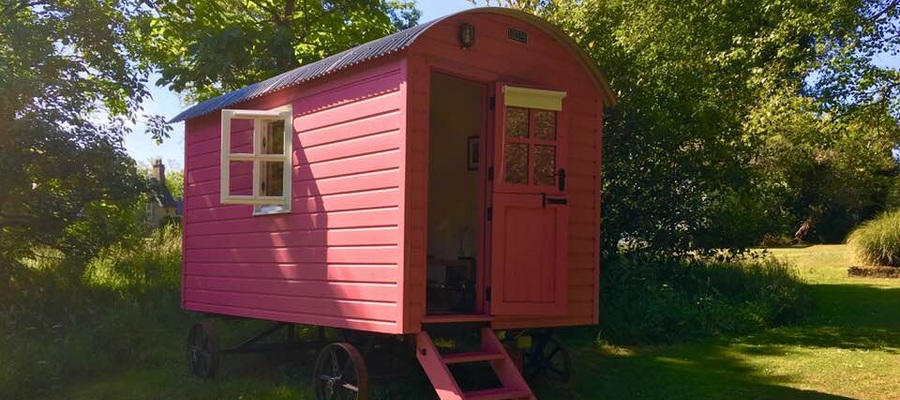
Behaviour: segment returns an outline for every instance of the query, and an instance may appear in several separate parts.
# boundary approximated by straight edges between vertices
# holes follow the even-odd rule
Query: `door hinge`
[[[485,288],[485,301],[490,302],[491,300],[492,291],[490,286],[489,286]]]
[[[486,211],[486,217],[487,221],[492,221],[493,214],[493,210],[492,207],[488,207]]]
[[[491,111],[495,110],[496,106],[496,98],[495,96],[491,96],[489,100],[489,108]]]

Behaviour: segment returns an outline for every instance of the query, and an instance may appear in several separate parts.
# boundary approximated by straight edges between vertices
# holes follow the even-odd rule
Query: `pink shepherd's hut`
[[[183,308],[194,311],[383,334],[416,335],[417,356],[441,398],[534,398],[508,354],[501,351],[494,331],[594,324],[598,322],[599,268],[599,211],[602,109],[615,101],[606,80],[586,54],[566,34],[535,16],[507,9],[479,8],[425,23],[193,106],[173,119],[186,121]],[[482,323],[482,349],[459,356],[438,353],[427,332],[430,325]],[[445,366],[470,361],[489,361],[503,385],[465,394]],[[209,364],[211,326],[205,323],[192,328],[193,357]],[[344,361],[363,369],[352,345],[341,344]],[[360,382],[351,384],[361,399]]]

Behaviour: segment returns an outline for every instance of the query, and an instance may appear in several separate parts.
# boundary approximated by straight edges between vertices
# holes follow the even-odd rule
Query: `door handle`
[[[546,193],[542,193],[542,205],[545,209],[547,205],[567,205],[567,198],[563,197],[549,197]]]
[[[566,198],[558,197],[547,197],[546,200],[547,204],[554,205],[567,205],[567,200]]]
[[[559,191],[565,191],[566,187],[566,172],[564,168],[560,168],[557,174],[557,183]]]

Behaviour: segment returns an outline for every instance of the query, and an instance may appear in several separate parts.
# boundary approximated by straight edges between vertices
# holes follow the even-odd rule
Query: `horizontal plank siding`
[[[186,276],[183,283],[187,289],[215,291],[241,292],[251,294],[275,295],[310,298],[369,301],[388,303],[394,302],[396,294],[396,283],[385,284],[290,280],[285,279],[231,278],[200,276]]]
[[[282,218],[257,218],[249,220],[243,217],[236,216],[236,212],[251,211],[247,206],[235,206],[225,210],[199,210],[190,212],[195,220],[191,222],[192,226],[192,232],[199,235],[220,233],[225,234],[260,232],[273,232],[277,231],[352,228],[387,226],[395,224],[400,214],[398,207],[389,207],[347,211],[335,211],[316,213],[298,213]],[[240,221],[244,223],[235,223]]]
[[[221,302],[207,303],[192,301],[183,301],[183,308],[199,312],[269,320],[303,324],[326,326],[338,328],[351,329],[391,334],[396,332],[396,325],[394,321],[380,321],[369,318],[361,319],[352,318],[345,316],[329,316],[318,314],[308,314],[296,312],[287,312],[246,306],[234,307],[221,304]]]
[[[396,283],[399,276],[398,266],[394,265],[338,264],[313,264],[257,262],[243,263],[231,261],[224,263],[212,263],[194,262],[186,266],[184,273],[185,278],[193,276],[247,278],[278,280],[313,280],[335,282]]]
[[[253,216],[253,206],[220,204],[220,123],[218,115],[197,117],[186,124],[186,147],[183,292],[182,303],[185,309],[248,317],[394,333],[401,332],[401,270],[403,262],[401,191],[405,174],[400,156],[405,122],[401,114],[405,101],[399,93],[404,80],[402,58],[396,57],[334,75],[331,79],[301,84],[228,108],[243,109],[268,109],[290,103],[293,107],[293,156],[291,206],[290,213]],[[249,187],[250,173],[242,170],[231,181]],[[234,135],[243,138],[233,146],[249,152],[244,135]]]
[[[295,230],[283,232],[258,232],[238,234],[224,234],[218,233],[203,235],[192,235],[192,241],[184,246],[187,249],[253,248],[302,247],[351,246],[366,243],[370,245],[396,245],[400,238],[398,227],[377,227],[370,228],[331,229],[319,230]]]
[[[360,263],[389,263],[396,262],[398,254],[397,246],[361,246],[319,247],[243,248],[198,249],[188,248],[186,253],[192,260],[209,263],[242,262],[293,263],[308,262],[341,263],[349,264]]]
[[[328,316],[341,316],[360,319],[370,319],[382,321],[393,321],[396,317],[396,304],[384,302],[349,300],[337,300],[330,298],[309,298],[292,295],[272,295],[247,292],[243,290],[207,290],[195,289],[188,287],[185,291],[185,302],[197,302],[235,307],[262,308],[276,311]]]

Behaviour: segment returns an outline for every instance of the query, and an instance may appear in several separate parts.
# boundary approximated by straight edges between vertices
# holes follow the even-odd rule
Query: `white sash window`
[[[292,146],[293,139],[292,112],[290,105],[272,110],[222,110],[221,161],[221,193],[220,200],[222,204],[243,204],[254,205],[256,214],[290,211],[291,196]]]

